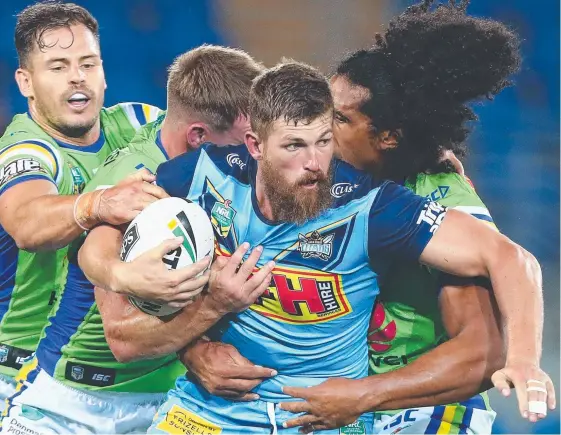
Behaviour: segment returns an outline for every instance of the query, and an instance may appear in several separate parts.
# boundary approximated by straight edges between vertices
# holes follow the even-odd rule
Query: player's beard
[[[35,99],[35,106],[38,113],[40,113],[50,126],[63,136],[74,139],[78,139],[84,137],[96,124],[99,119],[103,98],[100,105],[98,97],[93,91],[86,87],[68,89],[61,97],[59,102],[60,106],[55,107],[53,102],[46,103],[40,99]],[[95,108],[95,115],[88,119],[87,118],[80,121],[74,121],[70,122],[63,114],[64,110],[59,107],[66,107],[68,99],[74,92],[84,92],[90,99],[90,109],[97,106],[99,109]]]
[[[315,173],[310,173],[300,179],[294,183],[289,182],[279,173],[272,163],[265,158],[261,163],[261,174],[264,187],[264,191],[271,205],[273,220],[277,222],[291,222],[299,225],[318,216],[323,211],[331,206],[333,199],[330,192],[332,175],[331,167],[326,175],[322,170]],[[311,190],[302,186],[317,179],[316,187]]]

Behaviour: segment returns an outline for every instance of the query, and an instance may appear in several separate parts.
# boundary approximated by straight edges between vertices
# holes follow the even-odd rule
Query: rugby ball
[[[212,255],[214,248],[214,237],[213,228],[205,211],[198,205],[186,199],[171,197],[156,201],[145,208],[129,225],[124,235],[121,250],[121,261],[129,262],[168,239],[183,237],[183,242],[181,246],[163,257],[163,261],[169,270],[180,269],[192,264],[208,255]],[[145,313],[160,317],[172,314],[181,309],[169,305],[130,296],[129,299],[132,304]]]

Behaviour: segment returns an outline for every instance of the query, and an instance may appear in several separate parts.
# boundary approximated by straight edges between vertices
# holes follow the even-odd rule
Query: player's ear
[[[399,143],[399,139],[401,136],[400,130],[393,131],[387,130],[378,134],[379,138],[380,148],[384,150],[388,149],[392,149],[397,147]]]
[[[187,141],[190,147],[194,149],[198,149],[202,144],[208,141],[209,129],[207,125],[203,123],[194,123],[189,126],[187,133]]]
[[[34,96],[31,76],[28,70],[22,68],[18,68],[15,73],[15,79],[21,94],[25,97],[29,98]]]
[[[245,133],[244,141],[246,145],[251,156],[256,160],[261,160],[263,155],[263,145],[256,133],[249,131]]]

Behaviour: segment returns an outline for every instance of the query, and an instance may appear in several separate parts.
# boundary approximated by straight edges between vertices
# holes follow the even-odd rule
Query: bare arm
[[[19,249],[23,249],[31,251],[40,250],[51,250],[60,248],[68,244],[84,231],[75,221],[73,215],[73,207],[78,195],[58,195],[56,186],[48,180],[29,180],[16,185],[5,191],[0,197],[0,224],[15,241]]]
[[[446,272],[462,276],[485,276],[490,278],[501,315],[504,321],[507,346],[507,361],[523,361],[538,367],[541,355],[543,320],[543,302],[541,269],[535,257],[500,233],[470,215],[453,210],[449,210],[440,227],[421,255],[421,261]]]
[[[362,380],[368,399],[364,410],[388,410],[414,407],[433,406],[444,403],[452,403],[465,400],[492,387],[491,377],[494,372],[504,366],[503,342],[500,332],[500,323],[495,312],[490,292],[484,288],[472,285],[461,287],[448,286],[442,289],[439,300],[444,325],[450,339],[424,354],[408,365],[393,371],[368,377]]]
[[[146,358],[152,358],[177,352],[199,337],[227,313],[242,311],[250,305],[263,293],[270,283],[274,263],[270,262],[264,266],[248,280],[261,254],[261,250],[256,248],[240,267],[241,260],[250,247],[244,243],[229,259],[219,257],[212,266],[208,293],[203,295],[172,318],[164,320],[144,313],[131,306],[126,297],[96,288],[96,300],[103,320],[106,339],[117,360],[123,362]],[[191,269],[194,277],[205,268],[192,269],[193,265],[183,269]]]
[[[25,181],[11,187],[0,195],[0,223],[15,241],[18,248],[33,251],[58,249],[68,244],[87,229],[92,228],[99,223],[105,221],[115,224],[120,224],[131,220],[148,204],[161,197],[161,189],[143,181],[152,181],[154,177],[146,172],[141,179],[135,179],[109,189],[85,193],[78,199],[78,195],[59,195],[56,186],[47,180],[33,180]]]
[[[128,297],[101,289],[96,287],[95,292],[97,304],[103,319],[105,335],[108,343],[117,360],[124,363],[140,359],[152,358],[176,352],[202,335],[222,317],[217,311],[210,308],[208,303],[205,303],[205,298],[199,298],[170,319],[164,319],[146,314],[137,309],[128,301]]]

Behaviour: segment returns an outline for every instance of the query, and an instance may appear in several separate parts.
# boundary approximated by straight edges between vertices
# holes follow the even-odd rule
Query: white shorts
[[[146,433],[158,408],[165,398],[165,394],[124,393],[81,390],[69,387],[54,379],[41,369],[32,383],[25,382],[21,389],[11,398],[7,414],[2,421],[1,434],[20,435],[63,434],[73,433],[92,434],[113,434]]]
[[[379,413],[375,413],[374,434],[455,434],[490,434],[496,415],[494,411],[459,405],[445,405],[441,406],[406,409],[394,415],[388,415]]]
[[[14,394],[16,390],[16,381],[12,378],[5,375],[0,374],[0,413],[2,413],[6,406],[6,400]]]

